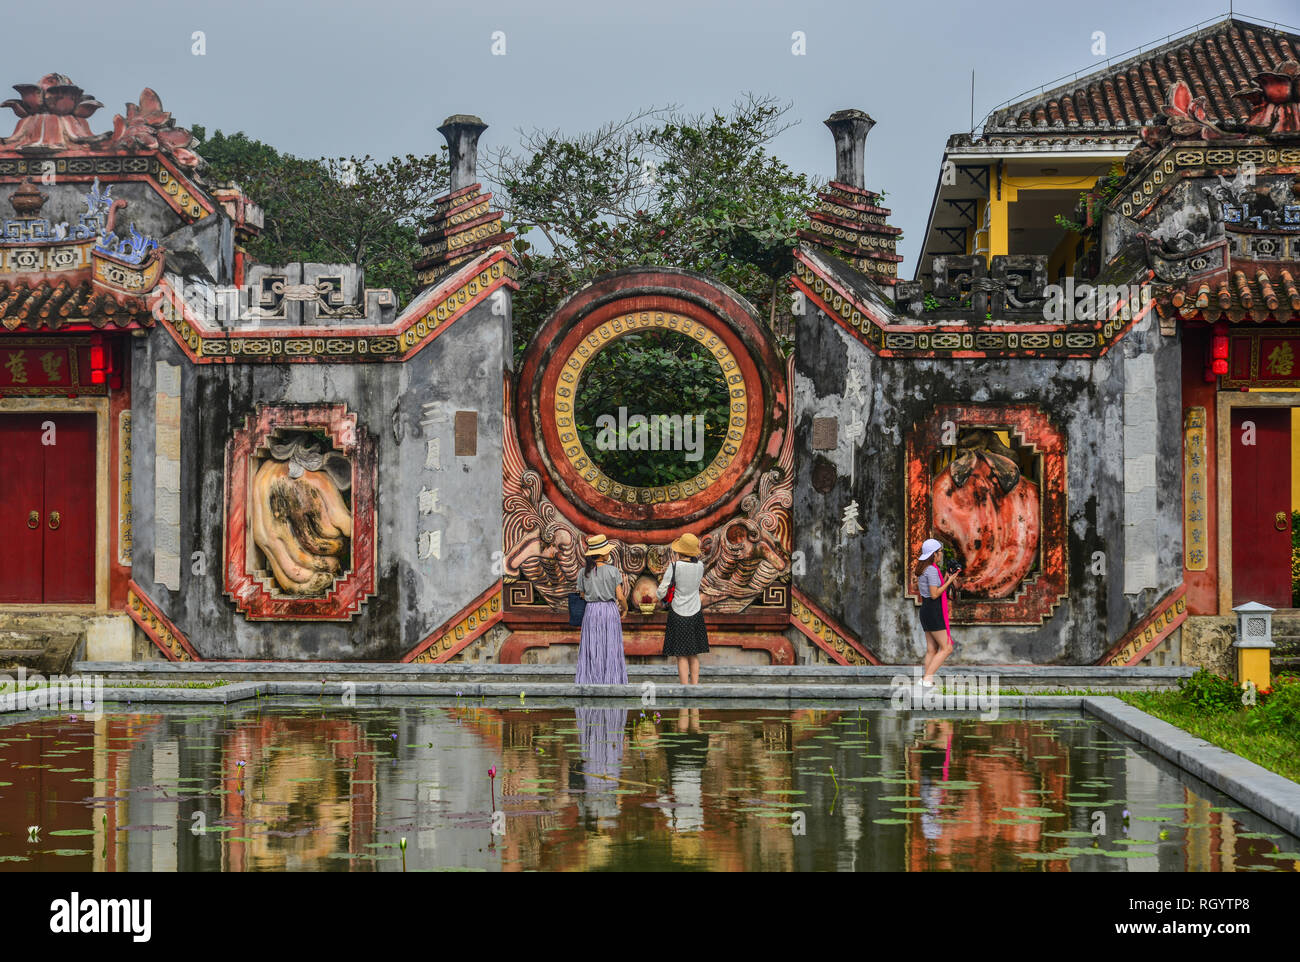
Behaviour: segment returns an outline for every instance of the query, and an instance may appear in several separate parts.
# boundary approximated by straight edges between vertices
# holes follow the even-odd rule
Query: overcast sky
[[[0,84],[33,83],[48,72],[62,72],[106,106],[89,120],[96,133],[112,128],[112,117],[150,85],[181,124],[243,132],[303,156],[424,153],[443,143],[435,128],[450,113],[476,113],[489,124],[482,145],[513,144],[517,127],[589,129],[645,106],[674,103],[691,113],[729,104],[743,91],[774,95],[793,104],[789,116],[800,123],[778,139],[774,150],[795,169],[826,178],[834,173],[833,141],[821,121],[837,108],[863,108],[878,122],[867,142],[867,188],[887,191],[894,223],[904,229],[902,277],[912,276],[947,136],[970,127],[970,73],[976,71],[976,122],[996,105],[1102,60],[1092,55],[1093,31],[1104,31],[1108,55],[1118,54],[1227,13],[1216,0],[1169,3],[1097,0],[1084,4],[1045,2],[750,0],[730,4],[703,0],[507,0],[449,3],[438,0],[224,0],[218,3],[189,0],[65,0],[52,3],[7,3],[5,75]],[[1240,13],[1268,21],[1300,22],[1295,0],[1256,0]],[[492,55],[494,31],[505,33],[505,56]],[[791,53],[796,30],[806,36],[806,56]],[[205,54],[193,54],[195,31],[204,32]]]

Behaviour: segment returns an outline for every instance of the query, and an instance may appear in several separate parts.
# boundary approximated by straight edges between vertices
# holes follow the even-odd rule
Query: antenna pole
[[[973,138],[974,131],[974,100],[975,78],[975,72],[972,68],[971,77],[971,90],[970,113],[970,133]]]

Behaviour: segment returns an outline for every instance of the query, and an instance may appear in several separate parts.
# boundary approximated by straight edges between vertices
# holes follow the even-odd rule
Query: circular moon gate
[[[641,267],[605,276],[562,304],[536,335],[520,370],[518,425],[525,458],[540,469],[547,494],[564,515],[586,532],[599,531],[623,540],[657,543],[669,542],[684,527],[711,529],[735,512],[757,476],[774,462],[787,427],[787,402],[784,366],[769,337],[748,308],[731,290],[692,272]],[[606,475],[583,448],[573,417],[583,370],[595,355],[622,336],[653,330],[673,331],[692,338],[711,354],[721,369],[730,398],[726,436],[715,458],[695,476],[677,483],[647,488],[621,483]]]

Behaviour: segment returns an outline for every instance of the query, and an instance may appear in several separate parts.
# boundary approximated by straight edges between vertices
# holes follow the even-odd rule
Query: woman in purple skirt
[[[628,684],[621,627],[621,616],[625,609],[626,595],[620,570],[607,562],[607,558],[614,546],[602,533],[588,539],[585,568],[578,573],[576,589],[587,603],[583,617],[575,680],[575,684]]]

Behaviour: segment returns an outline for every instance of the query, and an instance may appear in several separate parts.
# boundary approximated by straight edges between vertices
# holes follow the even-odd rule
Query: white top
[[[701,609],[699,589],[704,573],[704,565],[700,562],[674,561],[665,571],[657,592],[658,598],[663,599],[666,595],[670,584],[674,583],[675,570],[675,590],[671,606],[673,611],[680,616],[687,617],[697,614]]]

